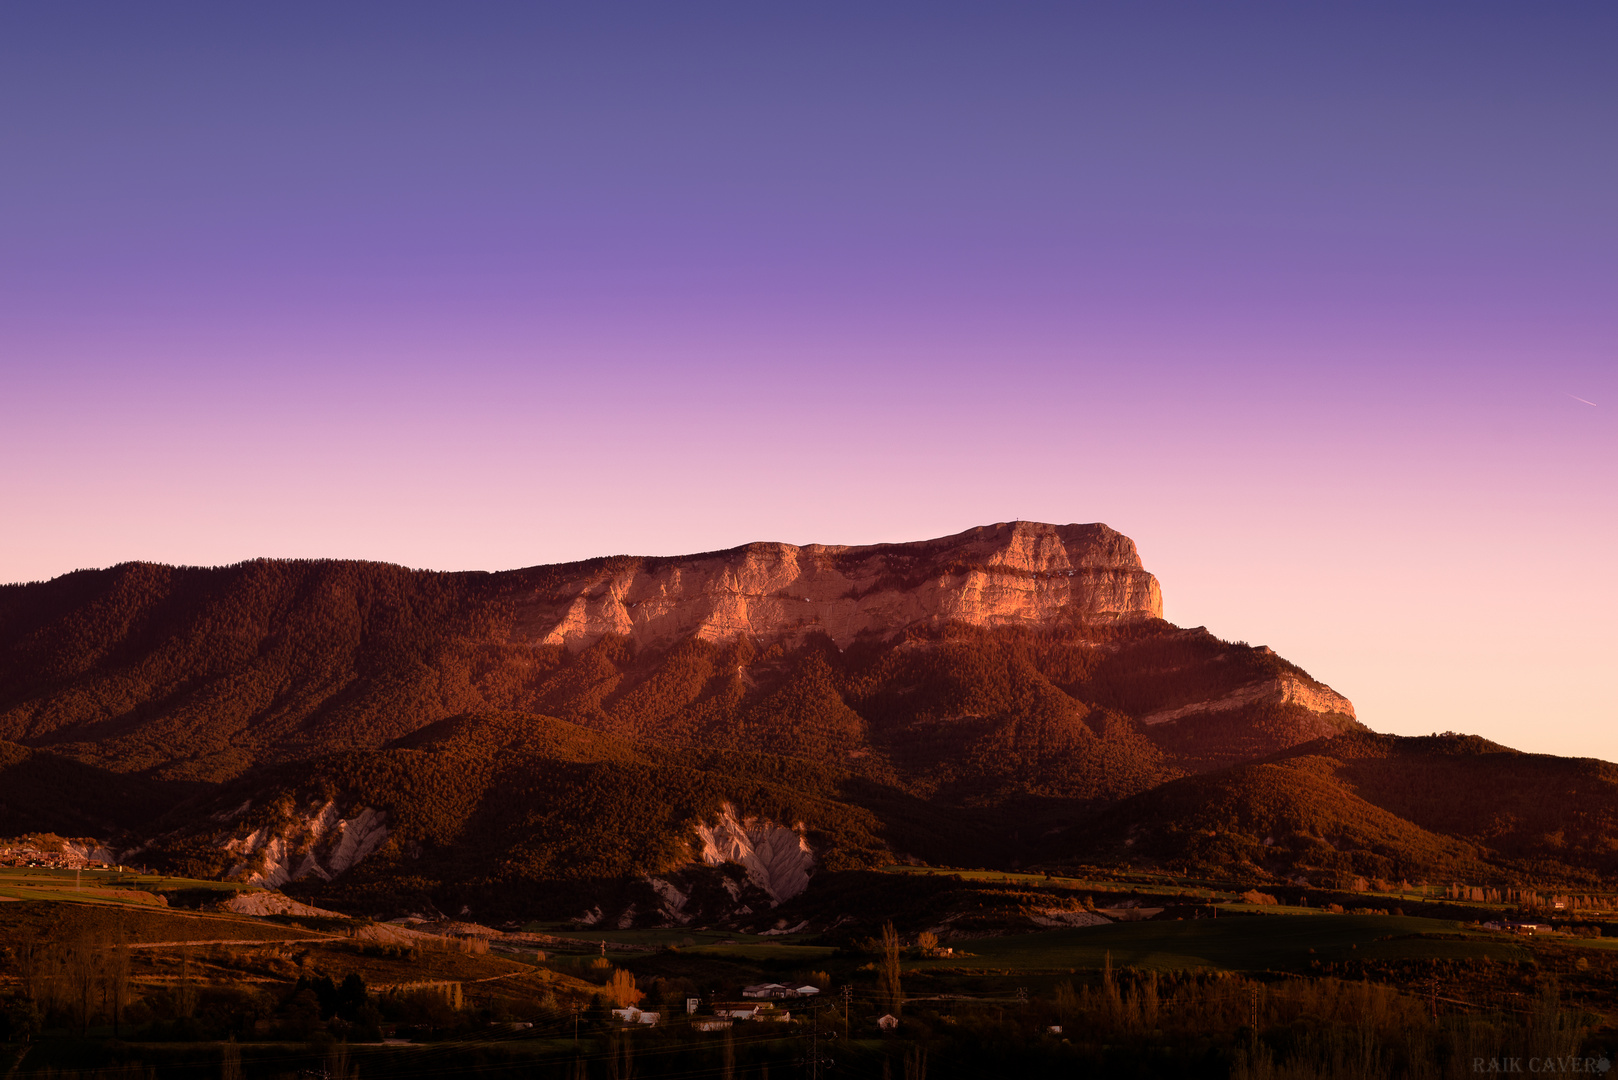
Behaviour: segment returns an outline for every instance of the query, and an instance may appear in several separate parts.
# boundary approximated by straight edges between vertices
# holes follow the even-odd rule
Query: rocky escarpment
[[[1352,721],[1355,717],[1354,707],[1348,699],[1322,684],[1288,672],[1274,679],[1247,684],[1213,699],[1191,702],[1177,707],[1158,710],[1141,717],[1141,722],[1148,726],[1168,723],[1206,714],[1237,710],[1256,705],[1294,705],[1313,713],[1339,716]]]
[[[372,854],[389,837],[385,813],[362,806],[346,817],[341,816],[333,799],[322,804],[305,806],[296,814],[223,842],[222,850],[237,859],[225,874],[229,878],[273,888],[312,876],[329,881]]]
[[[732,550],[678,558],[617,558],[513,573],[516,638],[532,643],[582,648],[607,635],[622,635],[640,646],[662,647],[689,637],[721,642],[745,634],[773,640],[792,640],[822,632],[843,647],[863,635],[888,635],[917,625],[1032,626],[1065,619],[1132,620],[1162,617],[1159,582],[1143,568],[1133,541],[1102,524],[1053,525],[1020,521],[986,526],[937,540],[855,547],[758,543]]]
[[[739,815],[733,804],[725,802],[713,821],[697,824],[691,864],[645,880],[656,897],[655,919],[665,923],[686,924],[696,920],[729,920],[766,911],[806,891],[817,864],[817,855],[804,835],[803,823],[788,827],[763,817]],[[646,915],[632,907],[608,918],[598,906],[579,921],[593,925],[603,920],[625,928]]]
[[[748,880],[769,895],[775,904],[802,893],[807,887],[816,862],[814,852],[801,833],[802,825],[794,829],[757,817],[738,818],[734,807],[726,802],[715,824],[700,824],[696,830],[701,844],[700,859],[712,867],[734,862],[745,870]]]
[[[648,669],[666,655],[696,656],[747,644],[790,651],[830,639],[841,650],[856,642],[893,642],[918,632],[1050,630],[1105,623],[1114,628],[1148,626],[1162,614],[1161,591],[1129,539],[1104,525],[1055,525],[1012,521],[923,542],[861,546],[754,544],[722,552],[667,558],[619,557],[493,573],[437,573],[364,562],[263,560],[211,569],[133,563],[30,585],[0,587],[0,738],[119,773],[141,773],[162,784],[224,781],[259,763],[304,759],[339,748],[373,748],[456,715],[494,708],[558,715],[606,730],[638,732],[648,739],[723,739],[740,714],[709,712],[702,732],[677,732],[682,688],[728,703],[736,677],[743,697],[769,695],[771,672],[738,667],[684,672],[638,695],[612,692],[596,672],[597,657],[573,671],[562,671],[597,644]],[[648,675],[612,659],[624,688]],[[54,823],[58,815],[15,818],[28,828]],[[601,714],[632,705],[639,715],[626,720]]]

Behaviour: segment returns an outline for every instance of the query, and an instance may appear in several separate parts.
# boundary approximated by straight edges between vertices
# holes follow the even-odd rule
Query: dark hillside
[[[1618,873],[1618,766],[1599,761],[1524,754],[1474,737],[1449,735],[1414,738],[1355,732],[1293,748],[1262,761],[1174,781],[1113,806],[1067,831],[1061,849],[1074,857],[1145,860],[1163,865],[1243,865],[1272,876],[1335,874],[1397,879],[1422,877],[1512,883],[1540,880],[1589,880]]]
[[[51,832],[70,837],[121,838],[136,835],[167,811],[204,785],[160,782],[134,775],[115,773],[46,751],[35,750],[0,741],[0,838],[35,832]]]
[[[1124,801],[1074,829],[1066,836],[1062,850],[1070,856],[1252,874],[1260,879],[1322,874],[1379,877],[1393,880],[1436,877],[1478,880],[1480,875],[1495,876],[1481,852],[1461,840],[1428,832],[1356,796],[1324,769],[1315,768],[1306,758],[1283,764],[1265,762],[1179,780]]]
[[[1522,865],[1579,866],[1608,875],[1618,874],[1618,765],[1597,760],[1522,753],[1476,737],[1450,734],[1405,739],[1364,732],[1329,742],[1336,776],[1359,795],[1427,829],[1466,838]]]

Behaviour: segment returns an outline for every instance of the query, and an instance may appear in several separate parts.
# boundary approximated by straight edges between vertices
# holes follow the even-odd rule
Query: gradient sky
[[[440,569],[500,569],[609,553],[677,554],[763,539],[855,543],[926,538],[1004,519],[1106,522],[1135,538],[1176,622],[1275,648],[1354,700],[1365,723],[1391,733],[1467,730],[1522,748],[1618,759],[1618,8],[1609,3],[1356,5],[163,4],[0,5],[0,581],[24,581],[134,559],[213,565],[262,555],[361,557]]]

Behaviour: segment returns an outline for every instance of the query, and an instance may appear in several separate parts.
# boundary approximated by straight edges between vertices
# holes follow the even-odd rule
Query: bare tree
[[[220,1074],[221,1080],[243,1080],[240,1049],[232,1038],[223,1048]]]
[[[102,967],[103,951],[97,937],[88,928],[81,926],[64,943],[63,969],[67,995],[67,1004],[79,1026],[81,1034],[87,1034],[102,983]]]
[[[608,1074],[609,1080],[632,1080],[634,1074],[631,1042],[628,1037],[614,1038],[608,1042],[607,1055]]]
[[[882,940],[882,956],[879,974],[879,993],[888,1012],[895,1017],[901,1016],[902,996],[900,979],[902,944],[890,920],[884,924]]]
[[[178,1015],[189,1019],[195,1012],[196,996],[191,974],[191,951],[189,947],[184,947],[180,950],[181,956],[181,972],[176,1003]]]
[[[338,1042],[332,1046],[326,1057],[326,1074],[333,1080],[356,1080],[358,1075],[357,1070],[350,1064],[347,1042]]]
[[[120,916],[109,939],[104,942],[101,970],[101,987],[102,1011],[112,1018],[115,1038],[121,1034],[121,1022],[124,1008],[129,1004],[131,960],[127,929]]]

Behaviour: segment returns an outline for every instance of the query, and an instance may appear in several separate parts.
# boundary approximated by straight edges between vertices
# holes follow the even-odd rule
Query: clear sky
[[[763,539],[855,543],[926,538],[1000,520],[1103,521],[1136,538],[1174,621],[1275,648],[1352,698],[1373,729],[1474,731],[1522,748],[1618,759],[1618,8],[1609,3],[1294,4],[124,4],[0,5],[0,581],[22,581],[134,559],[213,565],[261,555],[360,557],[441,569],[500,569],[609,553],[676,554]]]

